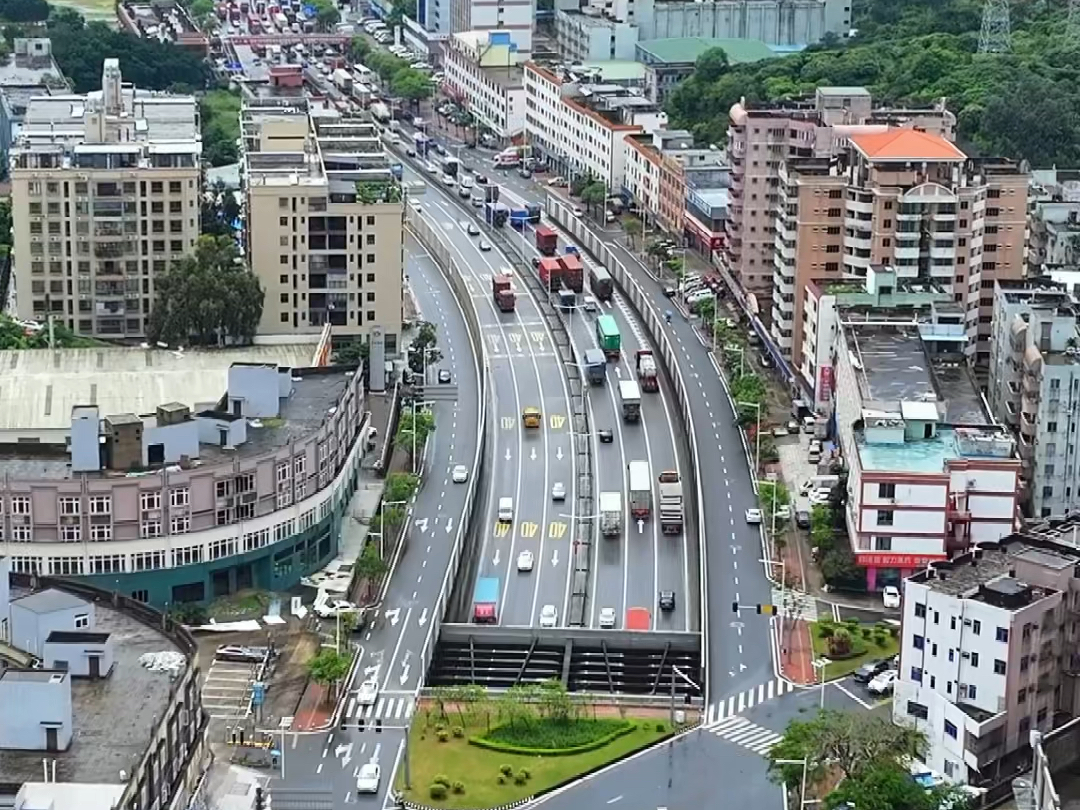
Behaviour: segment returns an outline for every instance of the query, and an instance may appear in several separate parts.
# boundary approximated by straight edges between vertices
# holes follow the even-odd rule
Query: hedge
[[[623,726],[604,736],[586,744],[569,748],[557,749],[537,749],[506,744],[479,737],[469,738],[468,743],[484,749],[503,753],[530,756],[571,756],[596,750],[633,731],[637,728],[636,724],[626,721]]]

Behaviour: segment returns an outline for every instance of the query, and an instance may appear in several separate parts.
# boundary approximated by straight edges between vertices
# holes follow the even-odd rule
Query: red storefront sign
[[[856,553],[857,564],[864,567],[912,569],[925,567],[930,562],[945,560],[947,555],[902,554],[880,553]]]
[[[822,365],[819,369],[819,373],[818,392],[817,397],[819,402],[828,402],[831,398],[833,383],[833,367],[830,365]]]

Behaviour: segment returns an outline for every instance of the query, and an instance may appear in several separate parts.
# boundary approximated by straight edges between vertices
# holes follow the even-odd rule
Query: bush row
[[[636,724],[626,721],[609,733],[588,743],[565,748],[537,748],[514,745],[482,737],[473,737],[468,740],[469,744],[489,750],[504,753],[531,756],[569,756],[596,750],[633,731],[637,728]]]

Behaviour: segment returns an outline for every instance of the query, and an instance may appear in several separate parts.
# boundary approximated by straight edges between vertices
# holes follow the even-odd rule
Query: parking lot
[[[249,713],[251,686],[257,675],[258,665],[214,660],[207,670],[202,690],[203,707],[213,719],[245,719]]]

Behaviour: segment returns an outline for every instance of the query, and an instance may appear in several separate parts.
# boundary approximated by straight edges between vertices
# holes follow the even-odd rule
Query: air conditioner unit
[[[966,652],[961,652],[961,655],[962,659],[970,659],[972,653],[964,651]]]
[[[970,619],[965,618],[964,620],[963,618],[963,625],[965,626],[969,626],[969,628],[972,624],[972,620]]]

